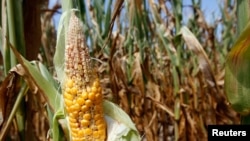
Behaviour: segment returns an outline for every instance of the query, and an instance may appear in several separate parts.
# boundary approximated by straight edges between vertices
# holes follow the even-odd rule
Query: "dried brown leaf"
[[[197,134],[198,136],[197,131],[197,126],[196,122],[198,121],[194,121],[195,119],[195,117],[190,115],[192,114],[192,111],[187,107],[183,107],[182,110],[186,119],[188,125],[187,126],[188,129],[187,130],[189,137],[190,140],[195,141],[197,140]]]
[[[32,79],[31,80],[29,76],[28,76],[29,74],[25,71],[24,67],[20,64],[17,65],[10,70],[11,72],[15,72],[21,76],[24,77],[25,80],[28,84],[33,93],[37,93],[38,92],[38,88],[35,83],[34,83]]]
[[[180,119],[179,121],[175,121],[175,126],[176,124],[175,129],[176,130],[178,130],[178,134],[176,135],[175,136],[176,140],[181,141],[186,141],[187,131],[188,130],[186,126],[186,120],[184,116],[182,115],[181,114]],[[179,129],[176,128],[177,126],[178,128]]]
[[[0,87],[0,120],[2,120],[0,126],[0,140],[3,140],[5,137],[10,126],[8,124],[8,118],[13,108],[13,106],[16,100],[18,91],[20,90],[20,77],[13,72],[9,73],[3,82]]]
[[[120,102],[122,106],[122,109],[126,110],[125,111],[125,112],[130,113],[130,108],[128,98],[126,92],[126,90],[125,89],[121,89],[119,92],[119,97],[121,100],[120,101],[122,102]]]
[[[140,53],[138,52],[134,54],[134,62],[132,72],[133,83],[134,85],[135,86],[139,88],[140,92],[142,95],[143,98],[144,96],[144,86],[143,75],[141,67],[140,58]]]
[[[174,114],[172,110],[170,110],[172,109],[164,105],[150,96],[147,96],[147,98],[151,99],[154,103],[154,104],[158,105],[156,106],[163,110],[167,113],[168,113],[173,119],[175,115]]]
[[[0,127],[9,115],[9,114],[11,111],[13,105],[12,101],[13,103],[14,101],[10,99],[13,98],[14,94],[14,88],[16,84],[15,85],[16,79],[16,74],[14,73],[9,73],[2,83],[1,82],[0,91]]]

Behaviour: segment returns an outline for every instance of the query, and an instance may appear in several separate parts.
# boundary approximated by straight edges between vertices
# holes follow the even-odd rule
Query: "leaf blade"
[[[249,22],[233,46],[227,57],[225,69],[225,91],[228,99],[232,106],[235,110],[243,115],[246,115],[250,113],[250,80],[249,76],[250,66],[249,62],[250,58],[250,53],[249,55],[250,49],[250,24]]]

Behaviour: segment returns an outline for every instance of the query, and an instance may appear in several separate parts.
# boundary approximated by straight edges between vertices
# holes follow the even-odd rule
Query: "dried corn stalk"
[[[73,11],[70,19],[67,37],[66,39],[65,58],[65,65],[64,69],[66,77],[65,77],[63,85],[63,92],[65,108],[67,112],[67,117],[69,125],[71,137],[71,141],[101,141],[105,140],[106,136],[106,123],[104,117],[102,102],[103,99],[101,91],[102,91],[100,84],[99,79],[95,70],[91,66],[89,52],[84,37],[81,22]]]

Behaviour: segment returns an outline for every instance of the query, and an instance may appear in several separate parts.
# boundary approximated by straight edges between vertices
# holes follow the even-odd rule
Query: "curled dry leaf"
[[[30,78],[26,72],[25,71],[22,65],[20,64],[18,64],[9,71],[11,72],[15,72],[21,76],[24,77],[25,80],[28,84],[33,93],[37,93],[38,89],[36,85],[34,83],[32,79],[30,79]]]
[[[213,87],[217,87],[217,83],[216,83],[214,75],[212,71],[211,66],[209,62],[209,60],[206,53],[203,49],[201,45],[197,39],[194,35],[188,28],[184,26],[184,27],[181,28],[181,33],[189,49],[195,53],[197,55],[199,63],[199,67],[203,73],[206,79],[208,84]]]
[[[15,103],[18,95],[17,94],[20,88],[20,78],[16,73],[12,72],[10,72],[7,76],[2,83],[0,87],[0,140],[4,140],[6,135],[9,128],[9,117],[13,109],[13,106]]]
[[[11,107],[13,104],[13,100],[10,99],[13,98],[14,94],[13,89],[14,91],[13,87],[14,88],[16,84],[15,85],[16,74],[14,73],[9,73],[6,78],[5,78],[1,84],[0,89],[0,128],[1,126],[4,122],[6,117],[8,117],[9,114],[11,109],[12,109]]]

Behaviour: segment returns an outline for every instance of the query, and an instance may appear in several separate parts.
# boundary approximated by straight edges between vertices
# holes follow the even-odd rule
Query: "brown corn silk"
[[[67,112],[67,117],[72,141],[104,141],[106,138],[106,123],[104,118],[102,100],[103,100],[102,91],[97,73],[95,69],[91,65],[89,53],[84,36],[81,22],[74,12],[72,12],[69,23],[68,33],[66,38],[65,59],[65,66],[64,70],[65,72],[65,76],[63,84],[63,93],[65,108]]]

